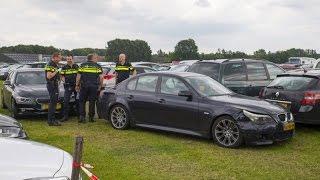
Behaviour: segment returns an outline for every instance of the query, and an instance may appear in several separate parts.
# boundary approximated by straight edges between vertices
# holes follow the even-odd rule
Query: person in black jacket
[[[45,73],[47,84],[47,89],[49,93],[50,98],[48,112],[48,121],[47,121],[49,126],[61,126],[61,125],[60,121],[56,120],[55,115],[55,113],[57,106],[59,95],[59,75],[58,64],[60,61],[62,57],[60,53],[57,52],[52,55],[52,60],[49,61],[45,67]]]
[[[103,82],[103,78],[102,74],[103,72],[102,67],[98,64],[97,63],[98,59],[98,55],[96,54],[89,54],[87,57],[88,61],[84,63],[81,64],[78,70],[78,73],[76,81],[76,90],[80,93],[79,96],[79,110],[80,116],[79,123],[86,123],[85,118],[86,114],[85,109],[85,104],[88,99],[89,101],[89,122],[94,122],[95,109],[95,105],[98,98],[98,94],[101,90]]]
[[[76,109],[78,109],[78,100],[76,99],[77,95],[77,93],[75,89],[76,87],[76,78],[78,71],[78,65],[74,63],[73,56],[74,55],[70,54],[66,56],[67,63],[66,65],[62,67],[60,74],[61,74],[61,79],[63,83],[64,81],[64,91],[65,89],[64,96],[64,102],[63,117],[61,121],[67,121],[69,117],[70,105],[70,99],[73,93],[75,99]]]
[[[136,75],[136,71],[132,65],[126,59],[126,55],[124,54],[120,54],[119,57],[119,59],[117,63],[115,68],[116,74],[116,84],[118,84],[127,79],[130,77],[130,73],[131,73],[135,76]]]

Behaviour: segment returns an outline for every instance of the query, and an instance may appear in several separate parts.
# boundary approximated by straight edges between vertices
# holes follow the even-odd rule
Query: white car
[[[9,138],[0,138],[0,180],[20,180],[24,179],[33,180],[69,180],[71,177],[72,169],[72,165],[73,159],[71,155],[64,151],[60,149],[44,144],[25,140]]]
[[[313,69],[320,69],[320,58],[318,59],[317,60],[314,64]]]

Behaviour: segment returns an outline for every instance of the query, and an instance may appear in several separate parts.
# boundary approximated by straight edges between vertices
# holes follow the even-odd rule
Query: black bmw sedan
[[[162,130],[199,136],[213,139],[217,144],[223,147],[237,147],[244,143],[260,145],[265,144],[271,144],[276,141],[287,140],[293,136],[295,125],[291,113],[281,107],[260,99],[237,94],[233,92],[208,76],[193,73],[183,72],[160,72],[156,73],[149,73],[138,75],[123,82],[113,89],[107,89],[100,98],[102,103],[102,116],[110,121],[114,128],[121,130],[136,126],[141,127]]]
[[[26,69],[22,68],[14,71],[10,74],[4,83],[3,89],[1,91],[1,106],[9,109],[12,117],[17,118],[18,116],[30,114],[44,114],[48,112],[49,94],[46,87],[45,71],[41,68],[32,68]],[[58,111],[62,109],[62,105],[64,89],[61,87],[59,98],[59,102],[57,105],[57,109]],[[72,99],[74,100],[74,96]]]

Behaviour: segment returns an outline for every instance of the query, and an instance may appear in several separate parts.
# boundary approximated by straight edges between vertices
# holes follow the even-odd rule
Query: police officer
[[[73,56],[74,55],[70,54],[66,56],[67,63],[66,65],[62,67],[60,74],[61,74],[61,79],[63,83],[64,81],[64,91],[65,89],[64,98],[64,104],[63,117],[61,121],[67,121],[69,117],[69,113],[70,109],[69,107],[71,94],[72,95],[73,93],[75,98],[77,97],[77,93],[75,89],[76,85],[76,78],[78,71],[78,65],[74,63]],[[78,101],[79,100],[75,99],[76,109],[78,109]]]
[[[98,97],[98,93],[100,92],[102,86],[103,80],[102,72],[103,73],[101,66],[97,63],[98,59],[98,55],[96,54],[89,54],[87,57],[88,61],[84,63],[81,64],[78,70],[78,72],[76,84],[76,91],[80,91],[79,98],[79,110],[80,116],[79,123],[85,123],[85,115],[86,117],[85,107],[86,101],[89,100],[89,122],[94,122],[95,109],[95,105]]]
[[[47,89],[49,93],[50,99],[48,111],[48,125],[51,126],[61,126],[61,123],[57,120],[55,119],[55,115],[56,107],[58,102],[59,94],[59,77],[58,64],[62,58],[60,53],[57,52],[52,55],[52,60],[49,61],[45,67],[45,72],[47,84]]]
[[[128,62],[126,60],[126,55],[124,54],[120,54],[119,56],[119,60],[116,65],[115,69],[116,73],[116,84],[118,84],[125,80],[129,78],[131,71],[135,77],[136,74],[136,71],[132,65]]]

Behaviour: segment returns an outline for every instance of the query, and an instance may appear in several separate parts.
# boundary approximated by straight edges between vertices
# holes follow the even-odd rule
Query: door
[[[266,69],[263,63],[261,62],[249,62],[251,63],[246,63],[248,80],[248,87],[246,91],[246,95],[251,96],[258,96],[261,89],[269,84],[269,81],[267,75]]]
[[[13,93],[14,87],[14,74],[16,73],[10,73],[6,80],[8,82],[10,82],[10,84],[4,85],[3,92],[4,100],[5,104],[9,107],[11,107],[11,98]]]
[[[158,107],[158,105],[156,97],[156,89],[158,81],[158,76],[156,75],[148,75],[144,76],[141,76],[137,78],[132,79],[128,82],[127,87],[126,95],[127,101],[136,124],[142,123],[143,124],[153,124],[154,118],[155,120],[154,112]]]
[[[198,118],[198,101],[194,94],[192,98],[177,95],[181,91],[191,91],[182,80],[176,77],[172,76],[162,76],[160,86],[159,92],[157,95],[158,107],[156,111],[157,118],[157,124],[159,125],[181,129],[197,131],[199,127]]]
[[[244,63],[242,62],[236,62],[232,63],[229,63],[224,66],[223,74],[222,79],[222,84],[223,84],[230,89],[235,92],[241,94],[246,94],[247,92],[246,93],[248,86],[247,81],[246,68]]]

